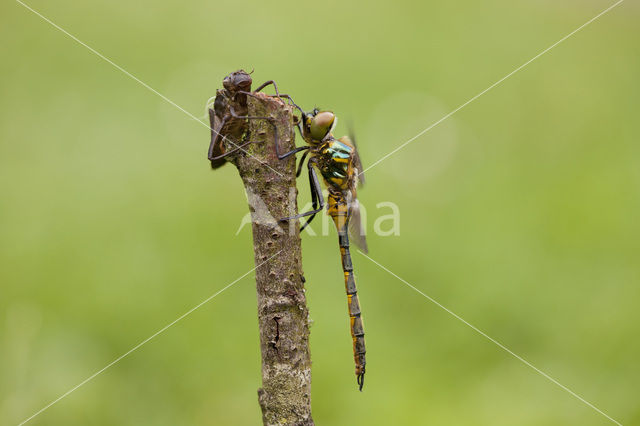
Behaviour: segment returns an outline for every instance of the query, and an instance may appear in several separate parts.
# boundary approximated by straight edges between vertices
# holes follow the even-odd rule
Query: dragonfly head
[[[325,140],[329,137],[333,129],[337,123],[337,119],[334,113],[329,111],[320,111],[316,108],[311,113],[303,114],[303,121],[306,131],[312,142],[319,143]]]
[[[252,78],[248,73],[243,70],[238,70],[226,76],[223,81],[223,85],[225,89],[232,93],[239,91],[251,91]]]

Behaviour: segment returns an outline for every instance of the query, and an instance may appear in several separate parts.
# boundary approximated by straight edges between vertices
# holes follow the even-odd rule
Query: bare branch
[[[281,100],[258,92],[254,96],[248,96],[248,116],[272,117],[272,122],[262,119],[250,119],[243,141],[265,141],[248,145],[247,152],[240,152],[226,158],[236,166],[242,179],[249,199],[252,221],[255,261],[256,266],[277,254],[270,262],[256,270],[258,313],[262,359],[262,388],[258,390],[259,402],[262,409],[264,425],[313,425],[310,400],[311,386],[311,369],[308,320],[301,256],[301,248],[298,221],[279,223],[278,219],[297,214],[297,193],[295,175],[295,156],[280,161],[276,155],[275,146],[274,123],[277,130],[281,153],[294,148],[294,128],[291,108]]]

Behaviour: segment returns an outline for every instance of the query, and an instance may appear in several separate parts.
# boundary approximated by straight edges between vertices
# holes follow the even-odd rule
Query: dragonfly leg
[[[263,141],[247,141],[240,145],[233,142],[220,133],[220,131],[228,120],[228,116],[225,114],[217,130],[212,129],[212,138],[208,152],[208,157],[213,169],[218,168],[225,163],[220,161],[228,156],[233,154],[240,150],[244,151],[244,147],[254,143],[260,143]],[[223,143],[225,140],[235,147],[231,151],[225,152]],[[211,123],[213,123],[213,118],[214,114],[213,110],[209,109]]]
[[[224,158],[235,153],[240,150],[244,151],[245,147],[251,144],[257,143],[261,143],[264,141],[248,141],[246,142],[245,142],[240,145],[234,144],[235,148],[229,151],[224,153],[224,154],[213,157],[209,157],[209,160],[213,162]],[[229,142],[233,144],[230,140]]]
[[[245,95],[250,96],[257,99],[261,99],[256,96],[256,92],[258,92],[263,89],[270,84],[273,83],[273,87],[275,87],[276,91],[275,97],[282,99],[288,99],[295,108],[302,114],[304,114],[304,110],[298,106],[291,96],[285,93],[278,93],[278,88],[274,81],[268,81],[262,85],[252,92],[246,92],[243,90],[239,90],[236,92]],[[273,95],[268,95],[271,96]]]
[[[296,177],[299,177],[301,173],[305,160],[309,152],[310,151],[306,151],[303,155],[299,163],[296,174]]]
[[[209,109],[209,113],[211,133],[211,139],[208,151],[208,158],[211,163],[211,167],[215,169],[221,167],[224,163],[224,161],[220,161],[224,155],[224,147],[222,143],[223,139],[222,135],[219,133],[222,129],[228,118],[225,114],[220,124],[217,129],[214,129],[214,121],[215,113],[213,109]]]
[[[297,147],[294,149],[286,153],[282,154],[278,152],[277,153],[278,158],[281,160],[288,158],[288,157],[297,153],[301,151],[310,149],[310,147],[309,146],[306,146],[302,147]],[[276,150],[278,151],[277,147],[277,144],[276,146]]]
[[[287,99],[298,109],[302,111],[300,107],[294,102],[290,95],[286,94],[280,94],[277,85],[274,80],[270,80],[264,83],[254,90],[254,92],[259,92],[266,87],[270,85],[274,85],[274,90],[276,93],[276,97]]]
[[[254,115],[238,115],[231,105],[229,105],[229,111],[234,118],[238,118],[250,120],[266,120],[270,124],[273,129],[273,140],[276,145],[276,154],[278,155],[278,159],[282,160],[278,151],[279,140],[278,139],[278,126],[273,122],[273,118],[269,117],[265,117]],[[290,155],[290,153],[286,153]]]
[[[241,116],[236,113],[232,106],[230,106],[230,110],[231,114],[234,118],[243,119],[262,119],[266,120],[273,127],[274,133],[274,141],[276,150],[276,154],[279,160],[285,159],[292,155],[293,155],[300,151],[310,149],[310,146],[297,147],[287,153],[281,154],[279,150],[279,140],[277,131],[277,127],[273,121],[272,117],[260,116]],[[241,92],[253,96],[255,96],[248,92]]]
[[[238,93],[258,98],[255,93],[259,92],[263,89],[269,85],[273,85],[276,93],[275,97],[287,99],[292,102],[295,107],[302,111],[299,106],[297,106],[289,94],[280,94],[276,84],[274,80],[269,80],[261,85],[252,92],[242,91],[238,91]],[[268,95],[271,96],[273,95]]]
[[[274,97],[277,97],[281,99],[285,99],[289,100],[290,104],[296,108],[301,114],[304,114],[304,112],[301,107],[296,104],[292,97],[288,94],[279,94]]]
[[[311,187],[312,197],[312,205],[317,211],[309,216],[305,223],[301,228],[300,231],[304,230],[311,222],[315,218],[316,214],[324,209],[324,201],[321,188],[320,183],[314,168],[311,161],[307,162],[309,173],[309,179]],[[317,207],[317,204],[313,203],[316,196],[319,203],[319,207]],[[314,198],[314,191],[316,195]]]
[[[304,112],[295,102],[290,95],[286,94],[283,94],[279,93],[276,83],[272,80],[270,80],[264,83],[254,90],[254,93],[259,92],[263,89],[269,85],[273,85],[274,86],[274,90],[276,93],[276,97],[283,99],[288,99],[294,107],[295,106],[300,112],[304,113]],[[239,93],[243,93],[245,94],[252,95],[251,94],[247,92],[239,91]]]
[[[258,116],[238,115],[234,110],[233,106],[229,105],[229,110],[231,114],[234,118],[241,119],[260,119],[265,120],[272,126],[274,133],[274,141],[276,145],[276,152],[278,145],[278,136],[277,127],[274,121],[271,117],[263,116]]]
[[[311,216],[301,228],[302,231],[313,219],[317,213],[321,212],[324,208],[324,201],[319,180],[311,162],[308,162],[309,176],[311,191],[313,209],[307,212],[301,213],[297,215],[280,219],[281,223],[282,222],[298,219],[309,216]]]
[[[276,139],[276,153],[279,160],[283,160],[301,151],[310,149],[310,146],[297,147],[290,151],[286,153],[281,154],[279,150],[279,145]],[[297,127],[299,131],[302,137],[302,131],[300,125],[300,121],[298,121]],[[299,169],[296,176],[300,176],[301,169]],[[300,107],[294,104],[301,111]],[[308,153],[303,154],[306,156]],[[287,94],[283,96],[288,96]]]
[[[280,97],[279,91],[278,90],[277,85],[274,80],[270,80],[264,83],[254,90],[255,92],[259,92],[266,87],[270,85],[273,85],[276,93],[276,96]]]

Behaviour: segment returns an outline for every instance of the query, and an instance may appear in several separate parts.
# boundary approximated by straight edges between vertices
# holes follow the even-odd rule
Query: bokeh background
[[[625,425],[639,424],[640,335],[640,151],[639,142],[640,6],[628,0],[370,171],[360,197],[374,219],[378,202],[392,201],[401,209],[401,236],[369,236],[370,256]],[[0,89],[0,424],[17,424],[254,266],[249,227],[234,235],[248,208],[241,184],[232,165],[212,173],[205,158],[209,131],[14,1],[0,5]],[[369,165],[612,4],[606,1],[510,1],[278,2],[243,1],[141,2],[32,0],[33,7],[195,115],[203,116],[205,103],[229,71],[255,68],[254,82],[274,79],[304,107],[332,108],[342,119],[336,133],[345,133],[348,120],[354,122],[364,163]],[[335,234],[324,236],[303,238],[303,256],[312,321],[313,411],[318,425],[604,425],[612,423],[360,255],[354,255],[367,334],[368,370],[365,392],[356,392],[345,299]],[[31,421],[35,425],[253,425],[261,423],[256,391],[261,382],[254,280],[252,274]]]

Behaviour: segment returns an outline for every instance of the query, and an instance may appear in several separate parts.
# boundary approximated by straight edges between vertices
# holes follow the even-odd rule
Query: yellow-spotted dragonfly
[[[367,253],[367,244],[361,224],[358,200],[356,196],[356,189],[362,181],[362,166],[355,142],[355,138],[346,136],[337,139],[331,134],[337,122],[334,112],[314,110],[306,113],[291,101],[301,111],[301,117],[297,124],[301,134],[308,146],[298,147],[289,152],[281,154],[276,142],[276,152],[279,159],[284,159],[301,151],[305,151],[298,165],[297,176],[301,173],[304,162],[308,157],[307,164],[313,210],[280,220],[285,221],[308,217],[301,230],[305,228],[325,206],[322,190],[315,168],[319,170],[328,190],[327,214],[332,217],[338,233],[348,304],[355,365],[355,372],[360,391],[363,387],[366,363],[364,332],[350,251],[349,234],[363,251]]]
[[[305,113],[287,94],[280,94],[274,81],[267,81],[251,93],[252,78],[247,72],[240,70],[227,75],[223,82],[224,89],[217,91],[213,109],[209,109],[211,128],[211,140],[207,156],[213,169],[220,168],[226,161],[226,157],[257,141],[247,141],[240,143],[247,131],[249,119],[267,120],[274,129],[275,148],[278,159],[283,160],[301,151],[305,151],[299,163],[296,175],[300,175],[306,158],[311,192],[313,210],[280,220],[286,221],[307,217],[303,230],[325,206],[321,186],[314,167],[318,168],[328,189],[327,209],[335,224],[338,233],[348,304],[357,382],[362,391],[366,366],[364,332],[349,247],[349,234],[363,251],[367,253],[367,244],[361,224],[356,188],[363,182],[362,167],[354,139],[347,136],[337,139],[332,134],[338,118],[332,112],[315,110]],[[276,126],[271,117],[248,116],[247,96],[252,96],[269,85],[274,85],[276,97],[287,99],[302,113],[297,126],[307,146],[299,147],[285,153],[280,153]],[[225,141],[234,147],[227,151]]]

